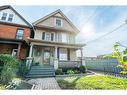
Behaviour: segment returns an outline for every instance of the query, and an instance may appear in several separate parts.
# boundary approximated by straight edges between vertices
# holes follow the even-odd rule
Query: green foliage
[[[79,67],[80,71],[80,72],[85,73],[86,71],[86,67],[85,66],[81,66]]]
[[[8,82],[12,81],[13,78],[16,77],[16,74],[18,70],[19,66],[19,61],[10,55],[5,54],[1,54],[0,57],[0,59],[4,64],[3,68],[1,72],[0,81],[4,84],[8,84]]]
[[[0,90],[6,90],[6,89],[5,85],[1,84],[0,85]]]
[[[67,74],[75,74],[74,70],[70,70],[72,69],[68,70],[67,69]]]
[[[127,58],[126,53],[127,55],[127,49],[126,49],[122,52],[119,51],[119,47],[120,47],[118,42],[116,42],[114,46],[114,53],[113,51],[112,56],[113,58],[117,58],[117,59],[121,66],[124,71],[125,72],[127,72]],[[124,73],[124,74],[125,74],[125,73]]]
[[[57,75],[62,75],[63,73],[62,69],[57,69],[55,73]]]
[[[116,89],[114,90],[119,89],[127,89],[127,79],[112,77],[114,76],[101,76],[97,75],[99,76],[93,76],[83,77],[78,80],[77,79],[76,85],[76,89],[87,89],[91,90],[94,89],[92,90],[100,89],[104,90],[113,89],[111,90]]]
[[[57,80],[57,81],[59,85],[62,89],[76,89],[81,90],[85,89],[90,90],[101,90],[99,89],[104,90],[118,90],[118,89],[120,90],[127,89],[127,79],[114,77],[112,76],[107,76],[97,75],[95,76],[79,77],[67,77],[61,80]]]
[[[35,65],[39,65],[39,62],[36,62]]]
[[[72,83],[65,80],[59,80],[57,81],[61,89],[74,89],[75,85],[76,84],[72,82]]]

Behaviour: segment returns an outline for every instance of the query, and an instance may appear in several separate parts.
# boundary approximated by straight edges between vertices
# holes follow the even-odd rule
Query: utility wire
[[[97,7],[94,12],[93,12],[91,16],[89,16],[89,17],[84,25],[84,28],[85,26],[92,18],[96,16],[97,10],[98,12],[99,7]],[[104,12],[108,9],[112,7],[111,6],[107,8],[102,10],[98,15],[102,14]]]
[[[112,33],[126,25],[127,23],[125,23],[119,26],[113,30],[97,38],[93,40],[86,42],[86,44],[89,44],[99,40],[104,37]]]
[[[84,26],[96,15],[97,11],[99,8],[98,6],[94,11],[88,18],[85,24],[84,25]]]

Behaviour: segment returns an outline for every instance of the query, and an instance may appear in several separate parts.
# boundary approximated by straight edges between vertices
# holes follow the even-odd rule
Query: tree
[[[121,53],[119,49],[120,45],[117,41],[114,46],[114,52],[112,53],[112,57],[117,58],[117,59],[120,64],[119,66],[124,70],[120,73],[127,74],[127,48],[123,51]]]

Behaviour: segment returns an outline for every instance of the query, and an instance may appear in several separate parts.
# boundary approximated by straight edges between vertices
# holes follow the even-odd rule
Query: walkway
[[[34,85],[32,89],[35,90],[33,89],[38,90],[53,90],[54,89],[59,90],[60,88],[56,80],[54,79],[56,78],[34,78],[36,79],[31,79],[27,82]]]

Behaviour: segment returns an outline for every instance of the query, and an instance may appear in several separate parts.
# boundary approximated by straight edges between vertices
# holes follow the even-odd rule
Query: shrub
[[[8,82],[12,81],[13,78],[16,77],[16,74],[18,70],[19,66],[19,61],[15,58],[10,55],[5,54],[1,54],[0,57],[0,59],[4,64],[3,68],[1,72],[0,81],[4,84],[8,84]]]
[[[67,74],[75,74],[74,70],[70,70],[72,69],[68,70],[67,69]]]
[[[62,69],[57,69],[55,73],[57,74],[55,75],[62,75],[63,73]]]
[[[75,83],[66,81],[67,80],[57,80],[58,83],[61,89],[74,89],[75,85]]]
[[[85,73],[86,71],[86,67],[84,66],[80,66],[79,68],[80,72]]]
[[[28,74],[29,70],[26,66],[26,62],[24,60],[20,65],[19,70],[19,74],[20,76],[24,76]]]

